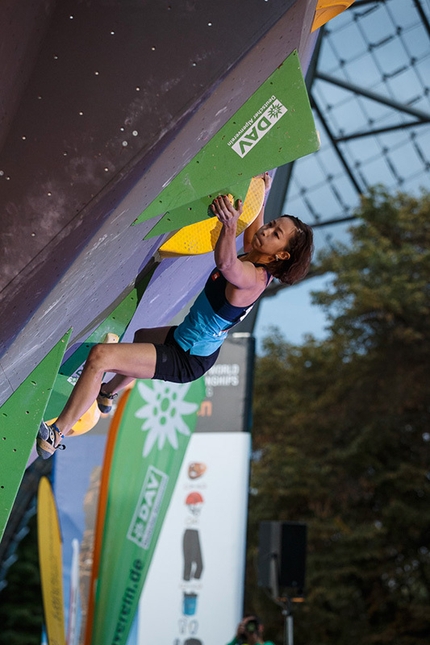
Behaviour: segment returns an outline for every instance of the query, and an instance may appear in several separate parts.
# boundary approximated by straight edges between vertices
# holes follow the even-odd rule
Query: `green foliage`
[[[40,645],[41,639],[43,616],[43,608],[40,583],[37,542],[37,526],[36,515],[29,522],[30,531],[18,546],[17,553],[17,560],[8,571],[7,579],[8,585],[0,593],[0,645]]]
[[[381,341],[382,334],[388,334],[388,341],[400,341],[408,343],[425,338],[427,334],[426,318],[429,304],[430,244],[430,196],[427,192],[417,199],[401,194],[391,197],[381,189],[374,189],[363,201],[359,214],[361,223],[351,229],[352,239],[351,247],[340,245],[333,251],[329,251],[321,257],[318,271],[335,273],[331,292],[315,294],[315,301],[322,305],[332,322],[332,333],[345,335],[348,344],[347,351],[358,351]]]
[[[261,520],[300,521],[308,524],[307,601],[295,607],[295,643],[310,645],[343,645],[352,642],[362,645],[427,645],[430,631],[430,404],[428,392],[430,381],[430,195],[423,194],[421,200],[402,195],[391,197],[378,188],[362,201],[359,224],[352,229],[351,247],[340,246],[322,256],[319,268],[334,275],[329,292],[316,294],[314,299],[325,308],[330,320],[329,338],[319,343],[310,337],[300,348],[287,344],[276,334],[266,341],[264,354],[257,362],[254,401],[254,446],[257,455],[252,468],[249,531],[249,563],[247,577],[247,606],[265,617],[266,636],[283,643],[281,611],[256,586],[255,560],[258,543],[258,525]]]

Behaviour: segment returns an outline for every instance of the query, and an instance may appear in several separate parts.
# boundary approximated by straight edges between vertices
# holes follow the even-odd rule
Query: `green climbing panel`
[[[2,536],[25,470],[49,398],[70,336],[70,329],[0,408],[1,429],[0,434],[0,540]]]
[[[193,202],[167,212],[149,232],[144,239],[146,239],[179,229],[183,227],[185,222],[189,225],[203,220],[207,217],[213,217],[212,213],[209,209],[210,203],[220,194],[232,194],[236,200],[240,198],[243,202],[250,184],[250,179],[245,179],[232,186],[222,188]]]
[[[259,173],[278,167],[317,150],[319,142],[301,69],[297,51],[294,51],[257,90],[144,211],[136,220],[135,224],[145,221],[164,212],[164,217],[157,226],[158,231],[173,230],[205,218],[204,208],[200,218],[196,219],[194,206],[197,201],[215,192],[219,193],[223,186],[233,186],[243,179],[250,179]],[[172,211],[188,205],[192,206],[192,210],[185,208],[173,216]]]
[[[56,378],[53,391],[46,410],[45,419],[56,418],[64,406],[81,372],[90,350],[94,345],[103,341],[107,333],[113,333],[122,338],[134,314],[142,296],[152,276],[155,265],[139,282],[133,289],[118,305],[112,312],[91,334],[62,365]]]

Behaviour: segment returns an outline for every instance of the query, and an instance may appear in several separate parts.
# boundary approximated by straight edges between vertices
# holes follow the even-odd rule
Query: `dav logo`
[[[82,363],[80,367],[75,370],[75,372],[67,378],[67,381],[73,385],[74,386],[78,380],[83,370],[85,363]]]
[[[287,108],[273,95],[254,115],[229,142],[228,145],[242,158],[263,138],[287,111]]]
[[[169,479],[168,475],[152,466],[149,466],[142,488],[137,505],[126,537],[143,549],[147,550],[149,547],[157,518],[167,485]]]

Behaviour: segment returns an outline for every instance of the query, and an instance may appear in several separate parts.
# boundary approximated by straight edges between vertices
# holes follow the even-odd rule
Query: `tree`
[[[275,333],[265,341],[264,355],[256,361],[253,439],[256,457],[252,465],[246,605],[265,619],[267,635],[282,643],[282,617],[279,609],[257,588],[254,562],[257,550],[258,523],[263,520],[300,521],[308,523],[307,601],[295,608],[295,642],[310,645],[357,643],[361,645],[416,645],[427,643],[430,630],[430,395],[430,194],[424,192],[419,199],[403,194],[392,196],[377,187],[363,201],[357,214],[359,223],[351,229],[351,245],[338,245],[319,258],[318,270],[332,274],[330,289],[313,297],[325,309],[329,322],[328,336],[323,342],[310,338],[300,347],[289,345]]]
[[[40,645],[43,622],[43,610],[38,557],[37,540],[37,526],[36,515],[29,520],[29,532],[19,545],[17,552],[17,559],[8,572],[6,588],[0,593],[0,645]]]

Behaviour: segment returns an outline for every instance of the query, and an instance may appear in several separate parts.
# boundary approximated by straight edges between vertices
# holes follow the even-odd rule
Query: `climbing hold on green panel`
[[[0,408],[0,533],[1,539],[26,468],[27,463],[55,381],[71,333],[70,329]]]
[[[205,196],[196,201],[177,208],[167,212],[149,232],[144,239],[148,239],[164,233],[174,231],[195,223],[207,220],[209,218],[213,217],[213,213],[209,210],[209,206],[216,197],[221,194],[232,194],[235,200],[240,199],[244,202],[251,179],[247,178],[242,181],[228,187],[223,188],[211,194]]]

